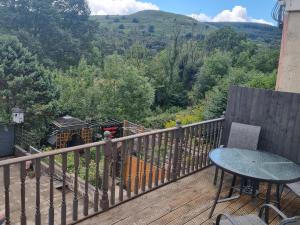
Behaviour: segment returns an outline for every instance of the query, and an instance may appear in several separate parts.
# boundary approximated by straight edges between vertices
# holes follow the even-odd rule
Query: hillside
[[[92,16],[92,19],[99,22],[99,30],[97,36],[105,40],[109,39],[111,44],[110,48],[121,50],[122,48],[126,48],[133,43],[138,42],[144,43],[149,49],[155,50],[159,50],[165,47],[169,43],[170,39],[174,33],[180,31],[181,36],[187,39],[193,38],[199,40],[203,39],[207,34],[217,29],[227,26],[231,26],[238,32],[244,33],[251,39],[259,42],[263,42],[273,44],[278,44],[282,34],[278,28],[269,25],[253,23],[236,23],[224,22],[220,23],[200,22],[197,21],[192,18],[182,15],[160,11],[146,10],[147,11],[142,11],[126,16]]]

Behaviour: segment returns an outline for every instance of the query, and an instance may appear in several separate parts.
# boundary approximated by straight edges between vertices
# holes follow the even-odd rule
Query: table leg
[[[276,189],[276,194],[277,208],[280,209],[281,209],[281,203],[280,205],[281,196],[281,192],[280,194],[281,190],[281,185],[279,184],[277,184]]]
[[[218,167],[216,167],[215,172],[214,179],[214,183],[213,181],[214,185],[217,185],[218,174],[219,170]]]
[[[229,192],[228,197],[229,198],[232,196],[234,188],[236,181],[236,175],[233,175],[233,177],[231,187]]]
[[[213,205],[210,212],[209,217],[210,218],[212,217],[213,213],[218,202],[219,198],[222,188],[224,176],[224,170],[222,170],[221,175],[221,176],[218,189]]]
[[[266,202],[264,203],[268,204],[270,203],[271,195],[272,183],[268,183],[268,186],[266,196]],[[268,206],[265,210],[265,221],[268,225],[269,217],[269,210]]]

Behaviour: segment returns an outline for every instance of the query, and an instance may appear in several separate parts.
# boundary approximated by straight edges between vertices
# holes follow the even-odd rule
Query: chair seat
[[[253,215],[249,214],[251,215],[239,216],[233,216],[233,217],[238,224],[235,225],[268,225],[256,215]],[[233,225],[230,221],[226,219],[222,219],[220,222],[220,225]]]
[[[287,184],[287,185],[296,195],[300,196],[300,182],[296,182],[296,183]]]

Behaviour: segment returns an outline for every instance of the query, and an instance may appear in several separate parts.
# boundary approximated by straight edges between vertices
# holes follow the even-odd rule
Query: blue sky
[[[248,13],[248,16],[252,17],[256,19],[263,19],[267,21],[272,22],[271,13],[272,8],[273,8],[276,1],[274,0],[151,0],[142,2],[151,2],[156,5],[162,10],[167,11],[188,15],[194,13],[203,13],[209,16],[214,16],[222,11],[227,9],[231,9],[235,6],[242,6],[246,8]]]
[[[149,9],[156,10],[160,10],[177,13],[190,16],[200,21],[232,21],[247,22],[274,23],[271,17],[271,12],[276,0],[88,0],[92,13],[96,15],[127,15],[139,11]]]

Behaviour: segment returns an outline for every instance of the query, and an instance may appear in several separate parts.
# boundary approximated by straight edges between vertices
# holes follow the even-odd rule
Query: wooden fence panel
[[[229,92],[229,96],[227,106],[223,138],[221,143],[226,144],[228,139],[231,123],[236,122],[260,126],[262,127],[258,148],[258,149],[275,153],[281,155],[294,161],[300,164],[300,94],[282,92],[260,89],[232,86]]]

